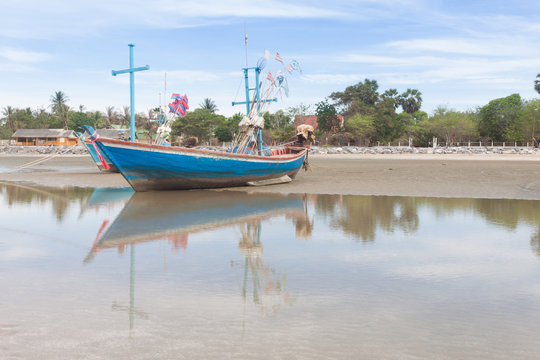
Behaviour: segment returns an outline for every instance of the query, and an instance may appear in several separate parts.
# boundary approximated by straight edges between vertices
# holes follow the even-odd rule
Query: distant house
[[[47,146],[51,145],[55,146],[70,145],[76,145],[78,141],[78,138],[76,134],[73,130],[55,129],[19,129],[11,136],[16,139],[16,145],[27,146]]]
[[[300,125],[305,124],[313,126],[314,130],[316,130],[318,125],[317,119],[317,115],[297,115],[299,116],[295,116],[294,124],[295,128]],[[337,115],[340,120],[340,128],[342,128],[344,124],[344,119],[342,115]]]

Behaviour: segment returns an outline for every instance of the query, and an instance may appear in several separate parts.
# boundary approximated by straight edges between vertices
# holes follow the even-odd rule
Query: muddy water
[[[250,194],[231,191],[136,193],[128,189],[57,189],[0,184],[0,359],[172,359],[256,358],[281,359],[371,358],[382,359],[479,359],[536,359],[540,350],[540,201],[351,196]]]

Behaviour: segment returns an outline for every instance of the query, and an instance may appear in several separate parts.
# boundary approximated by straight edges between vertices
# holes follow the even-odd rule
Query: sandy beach
[[[522,155],[497,154],[481,155],[408,154],[350,154],[328,155],[310,155],[309,160],[312,170],[307,172],[301,171],[292,183],[256,187],[250,186],[235,189],[262,192],[331,194],[441,197],[468,198],[495,198],[540,200],[540,154]],[[130,186],[120,174],[101,173],[87,155],[58,156],[44,163],[16,172],[5,171],[40,158],[36,156],[0,155],[0,181],[55,187],[64,186],[95,187],[125,187]]]

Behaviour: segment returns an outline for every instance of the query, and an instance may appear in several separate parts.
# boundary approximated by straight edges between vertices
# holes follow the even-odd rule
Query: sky
[[[129,75],[112,76],[111,71],[129,68],[129,43],[134,44],[134,67],[149,65],[151,70],[135,73],[135,107],[137,112],[144,112],[165,103],[171,92],[187,94],[191,109],[198,107],[206,97],[216,102],[218,113],[228,116],[245,110],[245,106],[232,106],[232,102],[245,99],[242,67],[255,66],[267,49],[273,55],[278,51],[285,64],[296,59],[303,72],[293,72],[288,79],[289,97],[283,95],[268,109],[272,112],[300,105],[313,105],[325,99],[333,92],[340,91],[367,78],[379,82],[379,93],[394,87],[401,93],[410,88],[420,90],[423,100],[422,109],[430,114],[439,106],[461,111],[472,110],[494,99],[517,93],[525,100],[537,98],[533,83],[540,70],[540,1],[418,0],[181,0],[106,0],[81,1],[77,0],[0,0],[0,109],[9,106],[20,108],[49,109],[51,95],[62,90],[69,98],[68,105],[77,110],[82,104],[85,110],[105,112],[106,106],[114,106],[117,111],[129,105]],[[264,73],[281,65],[271,58]],[[244,38],[245,32],[248,36],[247,53]]]

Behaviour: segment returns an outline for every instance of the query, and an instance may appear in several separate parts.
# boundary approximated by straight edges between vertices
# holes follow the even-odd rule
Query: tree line
[[[538,139],[540,129],[540,99],[526,100],[522,99],[519,94],[512,94],[506,97],[492,100],[487,104],[468,111],[457,111],[445,106],[438,106],[431,115],[421,110],[422,101],[421,92],[415,89],[408,89],[401,94],[395,89],[389,89],[381,93],[376,80],[365,79],[362,83],[347,87],[344,91],[331,93],[327,99],[316,104],[316,113],[319,125],[319,137],[326,137],[332,143],[339,144],[354,143],[364,145],[400,141],[405,143],[411,138],[415,146],[428,146],[434,137],[448,144],[472,141],[493,141],[497,142],[530,141],[534,138]],[[540,80],[535,80],[535,88],[540,94]],[[338,115],[343,116],[343,127],[339,126],[341,120]]]
[[[540,99],[523,100],[518,93],[492,100],[488,104],[466,111],[457,111],[445,106],[438,106],[431,115],[421,110],[422,94],[418,89],[408,89],[400,94],[397,89],[388,89],[381,92],[376,80],[367,79],[338,92],[333,92],[325,99],[314,105],[300,105],[272,113],[264,112],[265,125],[263,140],[269,144],[282,142],[294,137],[294,121],[296,116],[314,114],[318,117],[317,139],[340,145],[350,144],[363,145],[401,141],[406,144],[410,138],[415,146],[429,146],[434,137],[447,144],[475,141],[488,142],[529,141],[540,138]],[[3,107],[0,122],[0,138],[9,139],[17,129],[29,128],[62,128],[80,131],[82,125],[90,125],[96,128],[106,128],[114,125],[125,128],[130,126],[130,110],[128,106],[119,109],[109,106],[103,111],[85,111],[83,104],[75,108],[68,106],[69,97],[61,91],[56,91],[50,98],[50,107],[41,109]],[[218,108],[213,100],[206,98],[199,106],[174,122],[172,127],[173,141],[179,136],[197,137],[202,144],[213,141],[228,142],[233,139],[243,115],[239,113],[229,117],[217,114]],[[135,115],[136,127],[154,134],[157,127],[157,120],[162,115],[159,107]],[[540,73],[534,87],[540,94]]]

